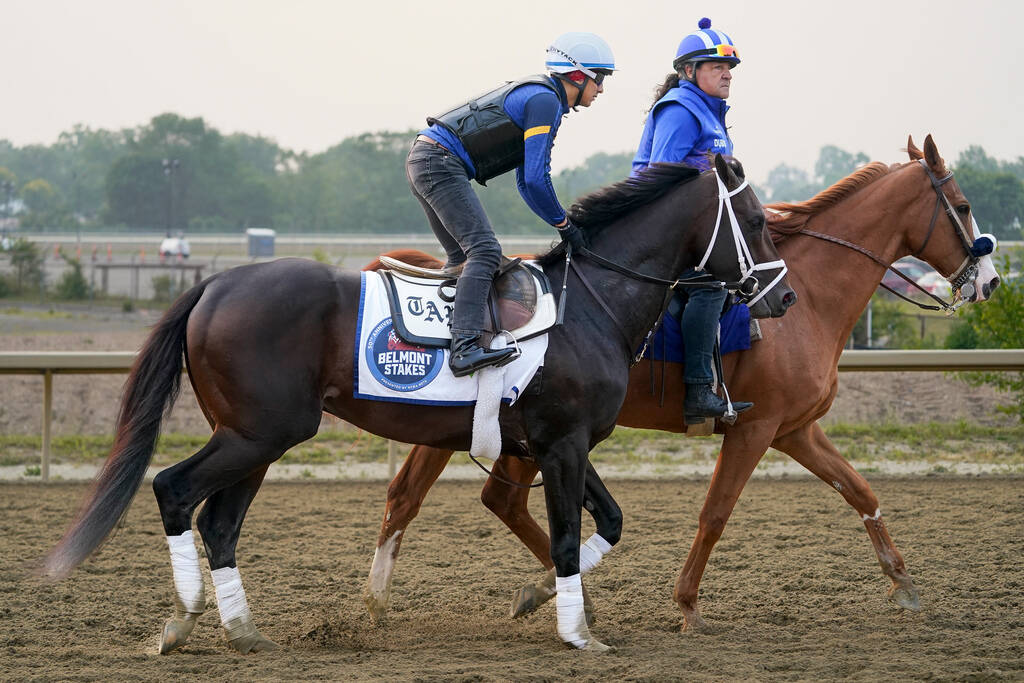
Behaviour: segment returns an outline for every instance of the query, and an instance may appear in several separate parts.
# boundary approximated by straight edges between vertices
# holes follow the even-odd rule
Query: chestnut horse
[[[703,625],[697,603],[698,585],[708,559],[748,478],[769,446],[787,454],[838,491],[862,518],[884,573],[891,579],[890,598],[904,608],[919,609],[918,592],[883,522],[878,501],[865,479],[844,459],[816,421],[829,410],[837,390],[837,364],[846,341],[886,270],[864,252],[876,255],[885,265],[914,252],[945,275],[958,274],[965,260],[965,243],[956,233],[961,228],[971,233],[970,241],[979,236],[966,200],[953,179],[934,187],[929,178],[944,178],[948,173],[930,135],[922,152],[908,139],[909,163],[891,167],[878,162],[865,166],[808,201],[768,207],[781,211],[770,224],[801,302],[783,318],[762,324],[763,340],[723,359],[728,387],[756,405],[732,426],[717,426],[724,439],[701,513],[697,534],[675,586],[674,598],[684,614],[684,627]],[[416,445],[388,488],[386,509],[364,598],[372,615],[381,618],[390,599],[390,582],[401,538],[453,451]],[[546,568],[551,566],[547,538],[527,510],[528,485],[537,473],[535,464],[502,454],[482,491],[482,501],[516,534]],[[617,422],[623,426],[683,432],[681,407],[684,395],[681,366],[668,362],[664,403],[651,392],[650,370],[644,364],[631,371],[626,400]],[[512,607],[513,616],[528,613],[555,593],[551,573],[541,582],[518,589]],[[973,299],[984,300],[999,283],[989,255],[979,260]],[[938,211],[942,192],[953,208],[948,214]],[[423,265],[436,259],[420,254]]]
[[[165,653],[185,643],[205,605],[205,590],[192,535],[192,514],[205,501],[196,523],[209,559],[221,620],[231,647],[244,653],[276,647],[257,631],[249,609],[234,556],[241,525],[268,469],[288,448],[315,435],[324,410],[381,437],[464,450],[472,443],[472,408],[376,401],[354,398],[362,278],[373,275],[343,271],[306,259],[285,259],[239,267],[214,275],[181,296],[158,323],[143,348],[125,385],[114,446],[90,493],[68,531],[44,561],[43,571],[54,578],[66,575],[100,545],[129,507],[151,459],[164,410],[173,403],[183,363],[214,434],[197,454],[157,474],[153,484],[172,557],[176,595],[176,613],[165,625],[160,650]],[[753,192],[720,155],[705,174],[683,166],[662,166],[584,198],[572,213],[593,246],[575,259],[563,324],[550,330],[541,386],[524,390],[522,398],[499,412],[502,452],[531,456],[545,476],[553,562],[567,595],[559,597],[558,632],[562,640],[582,649],[604,649],[585,624],[579,576],[580,519],[590,449],[610,434],[627,389],[629,362],[637,346],[658,319],[670,280],[710,252],[709,269],[719,280],[757,282],[760,302],[773,315],[782,315],[796,295],[766,264],[781,263],[766,231],[763,210]],[[560,281],[570,262],[562,247],[538,260],[551,281]],[[609,495],[601,504],[611,509],[615,504]]]

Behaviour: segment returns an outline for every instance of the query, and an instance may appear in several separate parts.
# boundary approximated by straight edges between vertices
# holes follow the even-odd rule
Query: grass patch
[[[1024,470],[1024,426],[987,427],[958,422],[917,425],[879,424],[836,424],[826,428],[826,432],[845,459],[859,463],[858,468],[869,472],[872,462],[984,463]],[[656,468],[687,464],[714,463],[721,445],[721,436],[687,438],[678,434],[620,427],[591,453],[591,460],[598,465]],[[313,438],[288,450],[279,462],[304,465],[387,462],[388,440],[357,429],[345,427],[324,430]],[[105,460],[112,444],[112,436],[69,435],[52,438],[51,446],[54,463],[87,464]],[[31,435],[0,435],[0,466],[34,466],[39,464],[42,437]],[[169,433],[161,436],[153,460],[155,466],[166,466],[184,460],[202,448],[210,436]],[[770,448],[763,458],[766,463],[787,462],[789,457]],[[408,445],[398,444],[398,454],[402,459],[408,451]]]

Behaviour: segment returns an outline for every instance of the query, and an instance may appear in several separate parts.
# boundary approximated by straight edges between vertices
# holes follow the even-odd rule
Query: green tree
[[[56,296],[61,299],[68,300],[80,300],[88,298],[89,292],[89,286],[83,274],[80,260],[64,256],[65,261],[71,268],[65,271],[56,285]]]
[[[1024,317],[1024,277],[1005,277],[990,300],[982,304],[969,306],[960,316],[960,323],[946,340],[949,348],[1024,348],[1024,326],[1020,325]],[[976,373],[963,373],[966,380],[975,385],[988,384],[1012,395],[1012,403],[1000,407],[1003,411],[1017,416],[1020,420],[1024,422],[1024,373],[1016,372],[995,373],[980,372]],[[1006,253],[996,260],[1000,273],[1010,273],[1013,258],[1020,259],[1020,250],[1016,254]]]
[[[815,176],[821,187],[828,187],[850,174],[858,167],[871,161],[866,155],[860,152],[852,154],[834,145],[827,145],[821,148],[818,159],[815,165]]]
[[[27,286],[34,290],[41,288],[44,281],[43,256],[38,247],[32,242],[23,238],[19,238],[13,244],[10,251],[11,263],[15,271],[15,288],[17,293],[22,293]]]
[[[770,171],[765,186],[768,200],[772,202],[793,202],[802,201],[811,197],[820,189],[818,185],[813,183],[805,171],[796,167],[785,164],[779,164]]]
[[[1021,221],[1024,221],[1024,183],[1012,173],[998,170],[994,171],[984,170],[960,162],[955,169],[956,180],[971,205],[973,214],[983,230],[992,232],[997,238],[1008,240],[1020,240],[1022,236],[1020,228]]]

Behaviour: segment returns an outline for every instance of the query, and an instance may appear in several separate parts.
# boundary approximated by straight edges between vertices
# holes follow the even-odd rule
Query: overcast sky
[[[981,144],[991,156],[1008,160],[1024,154],[1024,48],[1024,3],[1007,0],[863,0],[840,3],[796,0],[532,2],[388,0],[357,3],[321,0],[73,0],[0,3],[0,135],[17,145],[50,143],[76,123],[107,130],[138,126],[163,111],[203,119],[221,131],[266,135],[287,148],[318,153],[356,133],[421,127],[425,117],[511,78],[542,71],[545,47],[562,31],[593,31],[609,41],[620,69],[592,107],[570,115],[560,130],[553,154],[554,171],[579,163],[592,152],[634,151],[654,88],[670,70],[678,43],[704,15],[733,37],[743,63],[735,69],[728,121],[737,156],[756,182],[783,161],[810,170],[822,145],[831,144],[887,162],[900,161],[908,133],[919,142],[930,132],[950,162],[966,145]]]

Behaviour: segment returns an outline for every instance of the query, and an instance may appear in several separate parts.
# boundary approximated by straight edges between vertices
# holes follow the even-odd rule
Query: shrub
[[[56,286],[56,296],[61,299],[68,300],[80,300],[88,298],[89,294],[89,286],[82,272],[81,264],[79,260],[64,256],[65,260],[70,266],[70,270],[66,270],[62,275]]]

